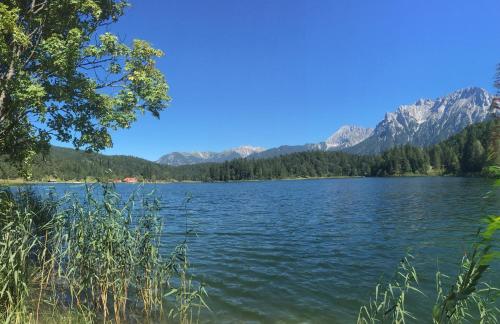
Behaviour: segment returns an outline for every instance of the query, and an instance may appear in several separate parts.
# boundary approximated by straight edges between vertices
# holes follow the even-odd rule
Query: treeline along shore
[[[49,154],[45,156],[39,156],[33,166],[32,181],[84,181],[118,179],[134,177],[141,181],[151,182],[160,181],[229,181],[336,177],[430,175],[477,175],[498,177],[499,156],[493,156],[497,152],[499,120],[494,119],[469,126],[461,132],[438,144],[424,148],[407,145],[395,147],[378,155],[355,155],[343,152],[310,151],[263,159],[238,159],[221,163],[207,163],[173,167],[130,156],[109,156],[63,148],[52,147]],[[17,179],[19,175],[15,167],[3,160],[0,164],[0,179]]]

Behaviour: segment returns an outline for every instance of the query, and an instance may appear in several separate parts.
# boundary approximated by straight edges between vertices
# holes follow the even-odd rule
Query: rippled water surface
[[[208,302],[213,312],[204,314],[203,318],[212,322],[313,323],[354,323],[360,305],[368,300],[381,276],[391,277],[400,259],[408,249],[412,249],[422,288],[427,296],[410,308],[423,322],[430,322],[430,311],[434,299],[434,275],[437,268],[454,276],[462,254],[469,248],[482,217],[500,210],[500,202],[494,192],[487,195],[492,189],[491,182],[485,179],[435,178],[379,178],[247,182],[235,183],[146,185],[145,191],[155,188],[159,192],[166,207],[163,212],[168,230],[164,240],[168,248],[181,241],[187,209],[188,226],[197,232],[199,236],[190,238],[189,244],[192,267],[197,279],[205,283],[209,294]],[[138,187],[136,185],[118,185],[118,190],[126,195]],[[500,286],[500,271],[489,273],[489,280]],[[82,190],[79,186],[59,185],[58,190]],[[184,202],[188,193],[192,198],[185,208]]]

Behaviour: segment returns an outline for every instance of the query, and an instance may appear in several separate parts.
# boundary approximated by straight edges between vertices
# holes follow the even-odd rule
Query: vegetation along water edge
[[[109,156],[54,147],[51,148],[49,155],[41,155],[36,158],[32,168],[31,181],[73,182],[94,182],[100,180],[121,180],[127,177],[133,177],[145,182],[200,181],[225,181],[281,179],[319,178],[370,176],[424,176],[441,175],[498,177],[500,173],[498,166],[498,157],[494,148],[498,143],[497,135],[500,121],[496,117],[486,122],[471,125],[458,134],[442,142],[427,148],[423,148],[406,145],[393,148],[378,155],[355,155],[342,152],[328,152],[314,151],[295,153],[274,158],[254,159],[238,159],[221,163],[208,163],[173,167],[159,164],[138,158],[126,156]],[[0,164],[0,178],[11,181],[20,177],[19,171],[12,165],[5,161]]]

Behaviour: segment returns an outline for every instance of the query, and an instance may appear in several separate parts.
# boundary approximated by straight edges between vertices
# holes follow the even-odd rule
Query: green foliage
[[[416,292],[423,295],[417,287],[418,283],[417,272],[410,262],[414,257],[408,253],[401,261],[397,270],[394,280],[386,285],[384,289],[380,283],[376,287],[375,294],[373,298],[367,306],[362,306],[358,315],[357,324],[371,324],[379,322],[386,323],[404,323],[407,317],[414,319],[413,315],[405,308],[406,297],[410,291]]]
[[[36,158],[32,167],[33,174],[32,178],[35,180],[42,180],[46,181],[51,179],[66,180],[77,180],[98,179],[104,181],[110,179],[122,179],[126,177],[135,177],[141,180],[166,180],[170,178],[170,168],[142,159],[129,156],[110,156],[55,147],[51,147],[48,156],[40,156]],[[19,173],[13,166],[8,163],[0,163],[0,178],[14,178],[19,177]]]
[[[55,208],[55,201],[51,198],[43,200],[31,190],[20,191],[16,194],[6,190],[0,190],[0,321],[18,323],[28,322],[33,319],[29,311],[30,299],[32,291],[32,284],[38,274],[37,269],[33,264],[39,261],[38,256],[48,252],[44,247],[44,237],[42,233],[49,228]]]
[[[18,213],[19,212],[11,213],[11,208],[2,198],[2,214],[1,216],[4,221],[1,228],[0,253],[0,314],[6,314],[5,318],[0,318],[7,322],[22,322],[27,318],[23,315],[27,313],[27,299],[29,295],[29,289],[28,285],[33,274],[28,266],[30,253],[34,244],[31,239],[31,229],[32,223],[28,214]]]
[[[67,196],[57,202],[56,208],[54,198],[44,199],[32,193],[13,194],[7,191],[1,192],[0,207],[1,232],[0,241],[0,322],[12,323],[57,322],[58,316],[81,322],[101,321],[118,323],[140,318],[144,320],[169,318],[180,323],[192,323],[202,307],[207,307],[202,297],[207,294],[202,286],[196,287],[192,284],[188,270],[187,244],[184,240],[170,256],[163,253],[160,239],[165,231],[159,212],[160,204],[153,193],[141,196],[137,192],[124,201],[109,185],[87,187],[86,197]],[[43,221],[36,225],[37,214]],[[49,214],[48,219],[40,214]]]
[[[50,149],[48,156],[38,156],[34,158],[33,179],[40,180],[56,179],[61,180],[85,180],[89,178],[105,180],[135,176],[141,180],[153,181],[160,180],[179,180],[218,181],[296,178],[349,176],[386,176],[439,174],[450,175],[477,174],[494,177],[498,177],[496,157],[494,147],[494,135],[498,126],[497,120],[487,122],[470,126],[458,134],[443,142],[428,148],[418,148],[407,145],[396,147],[377,156],[362,156],[339,152],[322,152],[318,151],[304,152],[266,159],[238,159],[221,163],[210,163],[172,167],[129,156],[109,156],[54,147]],[[15,167],[8,163],[0,163],[0,178],[15,178],[20,176]]]
[[[451,283],[443,284],[444,280],[449,281],[449,277],[438,271],[436,275],[436,303],[432,311],[433,323],[438,324],[473,322],[482,324],[491,323],[498,323],[497,319],[500,314],[497,301],[500,296],[500,289],[491,286],[483,281],[484,274],[490,267],[494,260],[500,258],[499,252],[495,250],[497,241],[496,236],[500,227],[500,216],[492,216],[487,219],[487,225],[479,237],[479,241],[475,244],[471,254],[466,254],[462,259],[458,275],[455,281]],[[358,323],[405,323],[407,318],[418,320],[411,315],[405,303],[411,292],[420,297],[425,297],[417,287],[418,283],[417,272],[410,262],[411,256],[407,256],[401,262],[396,274],[395,280],[384,287],[381,284],[377,284],[374,296],[367,305],[361,307],[358,317]],[[449,292],[445,293],[444,287],[451,287]],[[412,300],[418,303],[418,298]]]
[[[479,317],[478,323],[497,323],[497,318],[500,313],[500,309],[496,306],[496,301],[500,294],[500,289],[491,286],[481,281],[485,273],[490,267],[493,260],[500,257],[500,253],[494,249],[499,247],[495,246],[496,240],[495,236],[500,227],[500,216],[491,216],[486,219],[487,225],[485,229],[481,234],[479,242],[474,247],[471,255],[465,255],[462,261],[461,268],[456,280],[452,285],[448,294],[444,294],[441,281],[443,276],[438,272],[436,276],[437,286],[437,302],[433,310],[433,319],[434,323],[460,323],[465,320],[475,318],[471,313],[471,309],[475,307]]]
[[[449,282],[450,277],[442,274],[439,270],[436,274],[436,302],[432,310],[433,324],[445,324],[471,322],[483,324],[497,323],[500,312],[498,305],[498,297],[500,297],[500,289],[489,285],[484,279],[484,275],[494,262],[500,258],[498,234],[500,230],[500,216],[490,216],[485,219],[486,225],[482,231],[478,231],[477,240],[470,254],[466,253],[462,259],[457,277],[453,282]],[[412,292],[418,292],[418,296],[424,296],[413,284],[418,284],[416,271],[405,257],[398,269],[395,282],[388,284],[386,290],[380,291],[381,285],[376,285],[375,298],[370,300],[369,304],[361,307],[358,317],[358,323],[405,323],[405,318],[410,317],[415,320],[407,310],[405,304],[405,296]],[[450,287],[447,293],[443,287]],[[494,185],[499,187],[499,179]],[[446,284],[442,284],[446,280]]]
[[[162,52],[141,40],[134,40],[130,46],[121,42],[118,37],[108,32],[98,35],[99,31],[122,16],[128,2],[124,0],[88,0],[20,1],[9,0],[0,2],[0,154],[8,156],[21,169],[28,170],[36,152],[47,151],[50,138],[73,143],[76,147],[91,150],[98,150],[112,146],[109,129],[128,128],[136,118],[136,114],[148,112],[157,117],[170,101],[167,84],[163,75],[155,66],[156,58],[163,56]]]
[[[218,164],[207,164],[183,166],[172,168],[172,176],[179,180],[221,181],[238,180],[270,179],[349,176],[387,176],[410,175],[443,174],[455,175],[479,173],[484,167],[490,167],[485,148],[490,147],[494,130],[498,122],[493,120],[486,122],[469,126],[460,133],[443,142],[428,148],[420,148],[407,145],[395,147],[377,156],[363,156],[353,155],[341,152],[326,152],[314,151],[297,153],[268,159],[239,159]]]
[[[475,319],[480,323],[498,323],[497,317],[500,313],[500,310],[495,303],[500,295],[500,289],[491,286],[484,282],[480,281],[489,265],[484,263],[484,255],[480,255],[485,251],[474,250],[470,257],[464,256],[456,282],[452,284],[450,291],[447,295],[444,294],[442,280],[450,277],[437,272],[436,276],[437,298],[437,302],[433,310],[433,323],[461,323],[467,320],[471,320]],[[478,318],[475,318],[473,311],[478,314]]]

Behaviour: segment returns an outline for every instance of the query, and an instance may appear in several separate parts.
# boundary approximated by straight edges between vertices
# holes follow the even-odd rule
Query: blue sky
[[[160,121],[143,115],[131,129],[113,132],[114,148],[105,150],[105,154],[127,154],[155,160],[165,153],[173,151],[221,150],[245,144],[267,147],[289,144],[298,144],[322,141],[340,126],[346,124],[373,126],[389,111],[393,111],[398,105],[413,102],[420,98],[435,98],[462,87],[479,86],[491,91],[495,64],[500,62],[500,1],[461,1],[385,1],[259,0],[245,1],[223,0],[182,0],[174,1],[132,0],[133,5],[122,19],[111,31],[130,41],[135,38],[145,39],[168,54],[159,61],[159,67],[165,74],[171,87],[172,104],[162,113]]]

